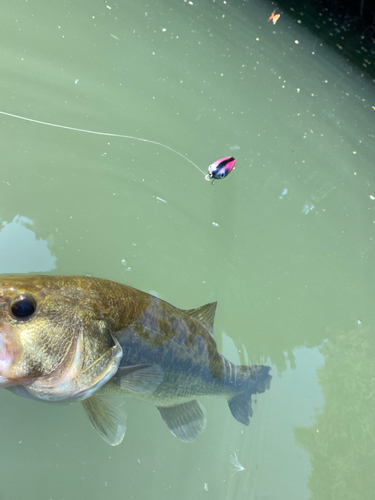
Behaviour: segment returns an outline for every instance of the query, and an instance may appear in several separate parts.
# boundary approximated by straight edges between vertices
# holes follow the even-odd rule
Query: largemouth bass
[[[236,366],[219,353],[213,335],[213,324],[216,307],[216,302],[192,310],[181,310],[158,298],[133,288],[107,280],[80,276],[17,275],[13,276],[0,276],[0,386],[22,396],[46,402],[63,402],[81,401],[93,426],[110,446],[122,442],[126,428],[126,415],[122,403],[125,396],[148,401],[157,407],[164,421],[175,436],[186,443],[192,441],[206,428],[205,410],[195,398],[201,396],[222,396],[228,400],[230,411],[239,422],[248,425],[252,413],[251,396],[269,389],[271,379],[269,366]]]

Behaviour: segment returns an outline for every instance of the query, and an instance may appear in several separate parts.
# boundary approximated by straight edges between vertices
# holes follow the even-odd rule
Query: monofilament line
[[[68,130],[85,133],[98,135],[103,136],[107,136],[135,140],[152,144],[162,147],[178,155],[187,161],[191,164],[197,169],[205,176],[207,175],[190,159],[179,152],[168,146],[164,144],[159,142],[137,137],[119,134],[94,131],[83,129],[67,126],[46,122],[25,117],[1,111],[0,110],[0,114],[27,121],[39,124]]]

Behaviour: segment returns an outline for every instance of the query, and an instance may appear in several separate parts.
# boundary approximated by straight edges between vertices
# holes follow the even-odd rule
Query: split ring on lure
[[[85,133],[106,136],[122,138],[140,141],[156,145],[162,147],[171,151],[183,158],[190,163],[204,175],[206,180],[214,182],[215,179],[220,179],[224,178],[233,170],[235,163],[235,159],[232,157],[225,157],[218,160],[211,164],[208,168],[208,172],[207,176],[200,167],[187,157],[170,147],[162,143],[142,138],[120,134],[101,132],[94,131],[72,127],[46,122],[25,117],[1,111],[0,114],[27,121],[43,125],[65,129]]]
[[[225,157],[217,160],[211,164],[208,168],[208,174],[205,176],[206,180],[212,180],[212,184],[215,179],[222,179],[228,176],[229,174],[234,168],[236,162],[235,158],[231,157]]]

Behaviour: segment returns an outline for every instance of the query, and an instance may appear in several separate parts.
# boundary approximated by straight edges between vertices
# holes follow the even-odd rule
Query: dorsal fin
[[[217,305],[217,302],[213,302],[202,306],[198,308],[189,310],[185,310],[185,313],[196,319],[204,325],[207,329],[209,333],[213,336],[213,328],[215,313]]]

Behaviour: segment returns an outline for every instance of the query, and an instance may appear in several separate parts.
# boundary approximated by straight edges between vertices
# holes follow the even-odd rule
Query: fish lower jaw
[[[16,384],[15,383],[15,382],[10,380],[7,378],[3,376],[0,376],[0,387],[9,387]]]
[[[104,384],[104,381],[99,381],[91,386],[82,385],[78,379],[70,373],[62,379],[56,381],[53,385],[49,382],[45,383],[41,380],[35,382],[24,386],[25,390],[32,399],[47,402],[67,404],[76,401],[80,401],[89,398],[100,386]]]

